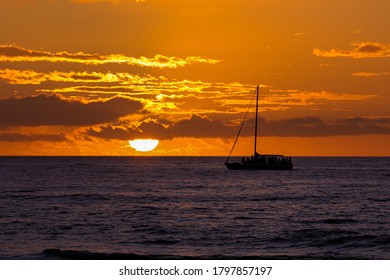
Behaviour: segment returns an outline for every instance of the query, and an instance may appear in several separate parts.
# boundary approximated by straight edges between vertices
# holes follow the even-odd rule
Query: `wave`
[[[369,201],[378,202],[390,202],[390,197],[388,198],[368,198]]]
[[[320,221],[325,224],[343,224],[358,223],[358,221],[353,219],[327,219]]]
[[[252,220],[257,219],[253,217],[243,216],[236,216],[238,217],[234,217],[233,220]]]
[[[180,241],[171,240],[157,239],[155,240],[151,240],[140,242],[143,244],[147,244],[164,245],[172,245],[180,243]]]
[[[377,236],[373,235],[367,235],[347,236],[342,236],[328,239],[317,243],[316,245],[320,247],[332,246],[336,246],[345,248],[349,247],[350,248],[357,248],[361,249],[364,248],[371,248],[379,246],[386,246],[386,247],[390,245],[390,235],[381,235]]]

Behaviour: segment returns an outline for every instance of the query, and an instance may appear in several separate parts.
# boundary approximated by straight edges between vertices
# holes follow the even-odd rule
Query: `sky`
[[[26,0],[0,0],[0,155],[94,155],[227,156],[253,96],[256,85],[260,85],[258,152],[284,154],[294,156],[390,156],[390,55],[389,18],[390,0],[335,1],[283,0]],[[250,155],[253,151],[254,110],[252,106],[233,155]],[[127,142],[134,139],[159,139],[159,144],[151,153],[136,152]]]

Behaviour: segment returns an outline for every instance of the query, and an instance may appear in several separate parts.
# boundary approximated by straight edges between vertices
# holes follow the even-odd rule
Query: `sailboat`
[[[229,162],[230,157],[237,141],[246,118],[248,111],[246,114],[240,128],[237,136],[230,153],[224,165],[229,169],[234,170],[293,170],[293,165],[291,157],[275,154],[261,154],[257,153],[257,142],[258,120],[258,110],[259,88],[259,84],[256,89],[256,115],[255,120],[254,143],[254,154],[249,157],[243,157],[241,161],[237,162]]]

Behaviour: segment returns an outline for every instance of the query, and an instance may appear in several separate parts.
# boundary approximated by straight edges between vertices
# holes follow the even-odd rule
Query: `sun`
[[[135,139],[133,140],[129,140],[129,143],[131,147],[140,152],[147,152],[151,151],[156,148],[159,143],[159,140],[153,139]]]

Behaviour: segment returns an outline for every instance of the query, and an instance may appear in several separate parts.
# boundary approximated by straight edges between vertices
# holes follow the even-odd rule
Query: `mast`
[[[258,119],[258,105],[259,89],[259,85],[257,85],[256,94],[256,109],[255,126],[254,143],[254,157],[256,157],[257,151],[256,153],[257,139],[257,135]]]

